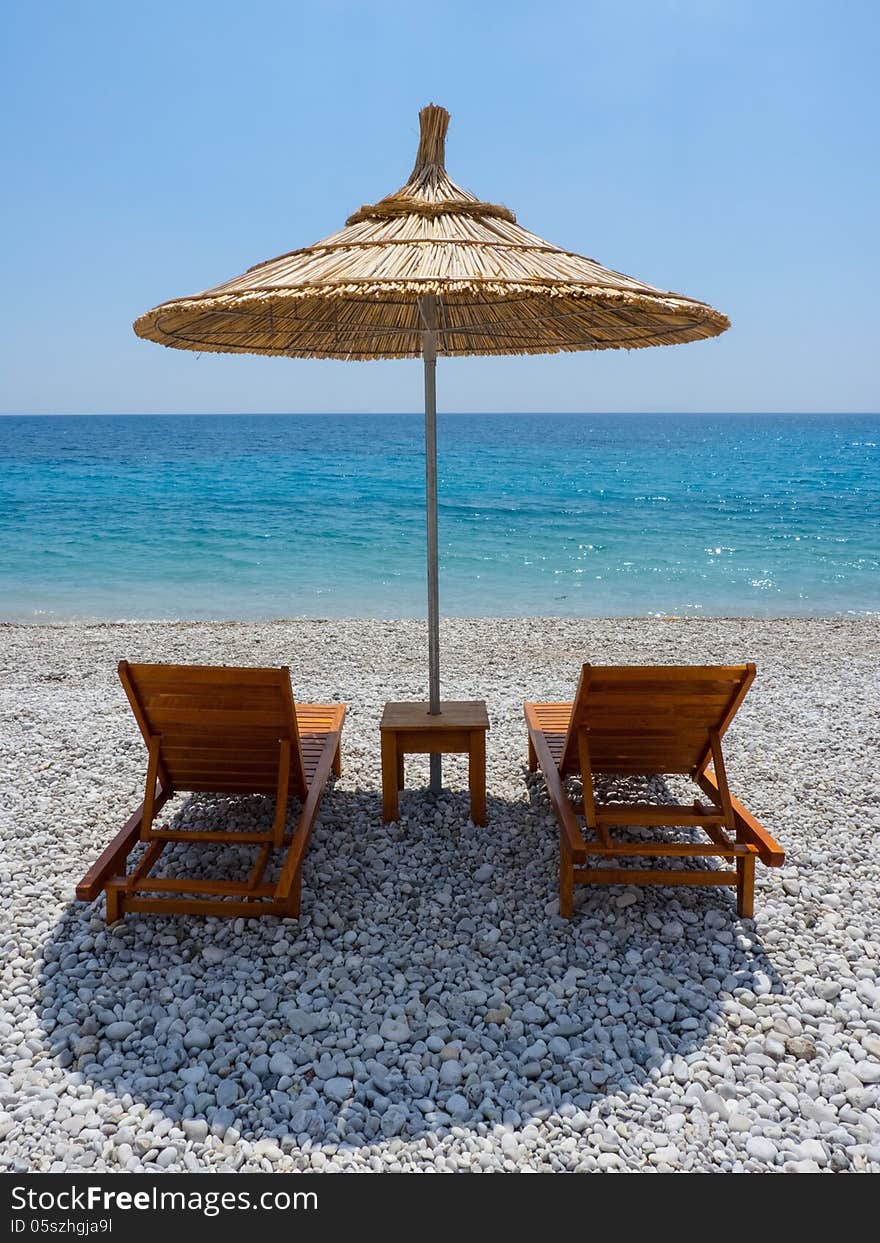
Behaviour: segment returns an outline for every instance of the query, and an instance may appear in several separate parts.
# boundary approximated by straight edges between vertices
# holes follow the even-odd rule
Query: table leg
[[[404,773],[404,754],[402,750],[398,749],[397,758],[397,786],[398,790],[403,789],[405,784]]]
[[[481,730],[470,731],[469,744],[469,782],[471,806],[471,818],[474,824],[484,826],[487,822],[486,799],[486,744],[485,731]]]
[[[399,764],[396,734],[389,731],[383,731],[381,735],[382,785],[382,808],[383,822],[388,823],[398,820],[398,786]]]

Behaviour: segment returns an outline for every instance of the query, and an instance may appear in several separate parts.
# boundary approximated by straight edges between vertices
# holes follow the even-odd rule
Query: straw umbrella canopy
[[[672,345],[716,336],[730,326],[727,317],[701,301],[653,287],[553,244],[524,229],[509,208],[481,200],[452,181],[445,169],[445,140],[450,114],[432,103],[420,112],[420,141],[413,171],[401,189],[352,213],[341,230],[319,242],[256,265],[239,276],[198,294],[168,300],[138,318],[133,327],[138,336],[175,348],[197,351],[354,360],[424,358],[428,558],[429,710],[437,713],[440,704],[435,362],[437,356],[530,354]],[[440,756],[432,758],[432,788],[440,788]]]

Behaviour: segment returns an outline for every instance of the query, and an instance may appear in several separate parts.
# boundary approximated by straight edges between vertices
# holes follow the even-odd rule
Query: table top
[[[430,715],[428,702],[386,702],[380,726],[381,730],[423,730],[449,729],[462,730],[489,729],[489,720],[485,701],[441,701],[439,714]]]

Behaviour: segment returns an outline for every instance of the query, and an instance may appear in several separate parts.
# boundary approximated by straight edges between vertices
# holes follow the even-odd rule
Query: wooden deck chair
[[[755,858],[772,867],[782,866],[785,852],[729,791],[721,741],[755,676],[755,666],[595,666],[584,663],[574,703],[524,703],[529,740],[528,761],[531,772],[540,767],[560,829],[560,915],[572,916],[574,884],[728,885],[737,889],[737,911],[742,917],[753,915]],[[599,773],[617,775],[687,774],[709,798],[709,805],[600,804],[595,797],[594,776]],[[672,870],[608,867],[613,860],[636,857],[718,857],[734,863],[736,868]],[[700,827],[710,843],[619,841],[611,833],[631,827]],[[583,786],[583,804],[574,804],[565,790],[565,776],[579,773]],[[603,866],[586,867],[590,856],[598,856]]]
[[[128,911],[199,914],[236,917],[270,914],[294,917],[299,914],[302,864],[329,773],[341,773],[341,732],[346,709],[342,704],[294,704],[288,668],[244,668],[132,663],[121,661],[118,673],[149,752],[144,800],[76,888],[77,898],[89,902],[105,889],[107,922],[112,923]],[[265,832],[196,831],[153,828],[156,814],[172,795],[180,791],[240,794],[258,793],[276,796],[272,829]],[[257,847],[257,858],[247,880],[154,877],[153,869],[168,842],[223,843]],[[262,878],[274,848],[288,846],[277,883],[267,885]],[[291,836],[284,833],[288,796],[303,800],[299,821]],[[127,858],[140,841],[148,846],[133,869],[126,874]]]

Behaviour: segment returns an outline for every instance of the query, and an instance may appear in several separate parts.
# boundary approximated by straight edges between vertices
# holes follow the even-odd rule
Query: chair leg
[[[538,764],[537,755],[531,736],[528,737],[528,770],[533,773],[537,771]]]
[[[559,906],[560,917],[571,918],[573,914],[574,869],[571,855],[563,835],[560,832],[560,873]]]
[[[302,869],[301,865],[296,873],[293,884],[291,888],[286,908],[286,916],[296,918],[300,917],[301,905]]]
[[[740,917],[747,918],[753,918],[754,911],[755,856],[750,854],[737,858],[737,912]]]
[[[333,774],[338,777],[342,775],[342,762],[341,739],[335,751],[332,767]]]
[[[121,916],[120,901],[121,896],[120,891],[114,888],[109,888],[105,891],[106,905],[106,921],[108,925],[111,925],[119,920]]]

